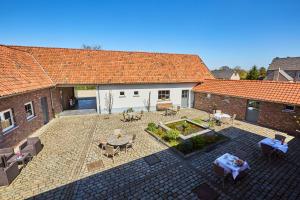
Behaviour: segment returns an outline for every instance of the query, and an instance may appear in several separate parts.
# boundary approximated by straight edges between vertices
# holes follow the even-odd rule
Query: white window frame
[[[137,90],[135,90],[133,95],[134,97],[138,97],[139,95],[139,91]],[[137,92],[137,94],[134,93]]]
[[[169,90],[158,90],[158,98],[159,101],[170,101],[171,99],[171,91]],[[163,95],[166,95],[166,92],[170,93],[169,94],[169,98],[163,98],[165,99],[159,98],[160,96],[159,92],[160,93],[160,92],[164,92],[165,94]],[[161,94],[161,96],[162,95],[164,94]]]
[[[27,121],[28,120],[34,117],[35,115],[35,114],[32,101],[28,102],[24,104],[24,109],[26,105],[30,105],[31,106],[32,114],[33,115],[27,116]],[[26,113],[26,108],[25,111]],[[25,114],[27,115],[27,113]]]
[[[119,93],[119,97],[125,97],[125,95],[125,91],[121,91]],[[124,95],[121,95],[121,92],[123,92],[124,94]]]
[[[14,117],[13,116],[12,109],[8,109],[0,112],[0,117],[1,121],[4,120],[4,113],[9,112],[10,114],[11,119],[12,123],[12,125],[3,129],[2,128],[2,132],[5,132],[11,129],[15,126]]]

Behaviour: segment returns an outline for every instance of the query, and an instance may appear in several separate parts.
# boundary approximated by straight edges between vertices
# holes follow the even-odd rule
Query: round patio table
[[[123,146],[127,144],[128,143],[129,143],[130,138],[131,137],[125,134],[121,134],[121,137],[118,137],[118,135],[115,135],[113,134],[109,136],[107,140],[107,142],[109,145],[116,146]]]

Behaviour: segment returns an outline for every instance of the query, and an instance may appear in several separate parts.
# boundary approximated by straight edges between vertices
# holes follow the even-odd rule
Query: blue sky
[[[252,0],[217,0],[199,1],[157,0],[144,0],[78,1],[48,1],[44,0],[34,1],[28,0],[24,1],[0,0],[0,44],[8,44],[38,46],[63,47],[79,48],[84,44],[99,44],[106,50],[121,50],[184,53],[198,54],[211,70],[224,65],[235,66],[241,66],[249,69],[252,65],[267,66],[274,57],[300,56],[300,1],[284,0],[279,1],[275,0],[266,1]]]

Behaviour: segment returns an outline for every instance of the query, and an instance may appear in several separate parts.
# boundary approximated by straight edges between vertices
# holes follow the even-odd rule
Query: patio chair
[[[30,156],[35,156],[42,150],[43,146],[40,139],[37,137],[30,137],[32,138],[27,138],[27,139],[24,143],[19,146],[19,149],[21,153],[29,153],[32,155]]]
[[[275,139],[281,141],[283,141],[284,142],[286,138],[286,137],[279,134],[275,134]]]
[[[124,110],[123,113],[123,120],[124,122],[128,122],[131,121],[128,115]]]
[[[9,165],[10,166],[4,167],[0,167],[0,186],[3,186],[8,185],[18,176],[20,172],[18,167],[18,163],[16,162],[14,162]]]
[[[102,149],[100,150],[104,150],[107,144],[107,140],[104,138],[100,138],[99,141],[99,147]]]
[[[126,149],[125,150],[127,154],[129,148],[132,148],[134,151],[134,148],[133,148],[136,138],[136,134],[133,134],[132,138],[126,145]]]
[[[215,163],[213,163],[213,170],[217,176],[218,176],[222,178],[222,185],[224,189],[225,186],[225,179],[227,178],[228,174],[224,169]]]
[[[221,110],[216,110],[216,113],[221,113]]]
[[[135,117],[136,120],[141,120],[143,116],[144,112],[143,109],[138,116],[137,114]]]
[[[266,144],[262,143],[261,142],[260,146],[262,153],[264,156],[268,157],[269,161],[270,161],[275,152],[275,149],[272,147]]]
[[[5,156],[6,158],[7,159],[11,158],[14,154],[14,149],[11,147],[7,148],[0,149],[0,156]]]
[[[106,145],[105,149],[105,153],[104,154],[108,157],[110,157],[111,156],[114,164],[114,159],[115,155],[119,155],[120,151],[120,147],[117,147],[116,150],[113,146],[109,145]]]

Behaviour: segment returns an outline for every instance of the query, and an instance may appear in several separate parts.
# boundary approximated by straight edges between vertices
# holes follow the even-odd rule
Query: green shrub
[[[155,131],[154,129],[154,133],[159,136],[162,137],[163,137],[165,133],[162,129],[158,128],[157,127]]]
[[[200,149],[204,147],[205,145],[205,141],[203,137],[201,136],[197,136],[192,138],[191,137],[191,141],[193,144],[194,149]]]
[[[179,137],[180,132],[177,130],[172,129],[168,131],[164,134],[164,139],[168,141],[175,140]]]
[[[155,123],[151,122],[152,123],[148,123],[147,131],[148,130],[152,132],[155,132],[157,129],[157,127]]]
[[[134,112],[133,108],[128,108],[127,110],[127,114],[128,113]]]

